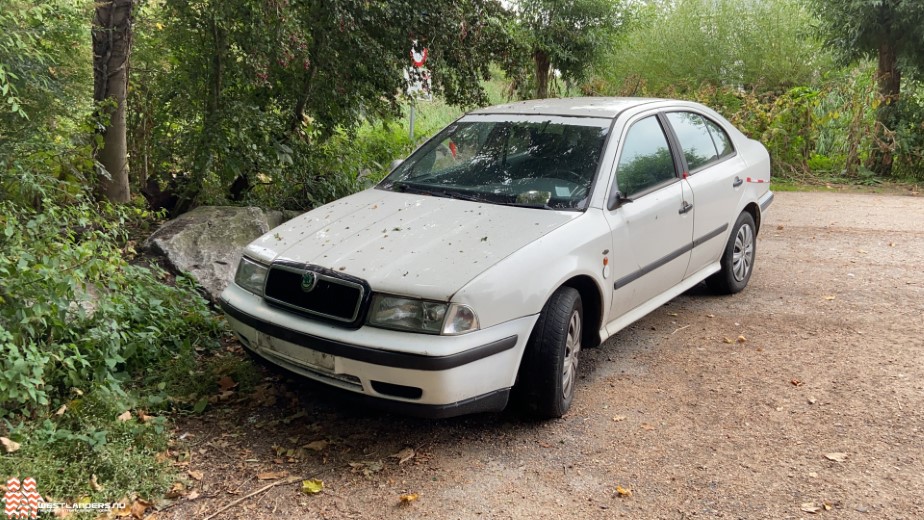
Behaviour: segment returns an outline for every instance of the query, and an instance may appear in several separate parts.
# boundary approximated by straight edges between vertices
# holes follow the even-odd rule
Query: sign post
[[[415,140],[414,128],[415,124],[415,109],[417,99],[432,100],[431,87],[431,76],[429,70],[424,66],[428,57],[428,48],[420,48],[417,40],[414,40],[410,50],[410,54],[412,65],[406,68],[404,74],[407,85],[406,92],[410,99],[409,122],[409,133],[412,144]]]

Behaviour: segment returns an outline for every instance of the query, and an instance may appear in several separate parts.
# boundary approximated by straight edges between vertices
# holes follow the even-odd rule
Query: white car
[[[476,110],[455,121],[415,151],[375,187],[312,210],[267,233],[246,247],[233,283],[221,295],[221,305],[242,344],[255,355],[292,372],[365,396],[381,405],[407,414],[440,417],[504,409],[512,393],[539,417],[562,416],[572,403],[581,348],[591,348],[703,280],[720,293],[736,293],[746,286],[753,269],[762,214],[771,203],[769,155],[763,145],[746,137],[716,112],[696,103],[657,99],[579,98],[520,102]]]

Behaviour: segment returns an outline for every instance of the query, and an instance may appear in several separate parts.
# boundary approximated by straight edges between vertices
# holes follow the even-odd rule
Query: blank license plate
[[[271,351],[277,353],[311,367],[323,370],[330,372],[334,371],[335,365],[334,356],[307,348],[291,344],[258,332],[257,341],[259,348]]]

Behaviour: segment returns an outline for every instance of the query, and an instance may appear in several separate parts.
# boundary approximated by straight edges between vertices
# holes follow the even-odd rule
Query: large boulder
[[[216,301],[223,290],[232,280],[244,246],[283,222],[289,216],[277,211],[267,211],[254,207],[201,206],[164,224],[146,240],[144,247],[152,252],[163,256],[174,270],[191,275],[204,290],[212,301]]]

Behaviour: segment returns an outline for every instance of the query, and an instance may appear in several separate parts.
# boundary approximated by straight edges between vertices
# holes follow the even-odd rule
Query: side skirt
[[[604,341],[621,330],[644,317],[653,311],[701,282],[711,275],[721,270],[721,264],[717,261],[685,279],[667,291],[638,306],[620,317],[606,324],[600,331],[601,339]]]

